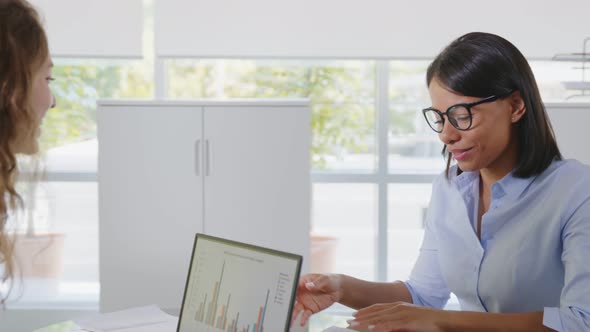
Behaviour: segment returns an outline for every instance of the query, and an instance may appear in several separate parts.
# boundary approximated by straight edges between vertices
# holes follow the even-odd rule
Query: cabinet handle
[[[209,140],[205,140],[205,176],[210,176],[211,159],[210,150],[210,144]]]
[[[197,176],[200,176],[200,139],[197,139],[195,142],[194,151],[194,155],[195,155],[194,159],[195,163],[194,168],[195,166],[195,172]]]

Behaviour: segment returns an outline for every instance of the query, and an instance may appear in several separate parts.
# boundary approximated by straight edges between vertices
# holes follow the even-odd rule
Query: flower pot
[[[32,236],[28,236],[23,234],[17,234],[15,240],[15,248],[14,252],[17,264],[16,269],[17,274],[25,278],[31,277],[36,278],[53,278],[57,279],[61,277],[63,270],[63,255],[65,234],[52,233],[50,234],[41,234]]]
[[[310,272],[317,273],[335,273],[335,266],[336,248],[338,243],[338,239],[334,237],[311,234],[310,243],[311,243],[310,254]]]

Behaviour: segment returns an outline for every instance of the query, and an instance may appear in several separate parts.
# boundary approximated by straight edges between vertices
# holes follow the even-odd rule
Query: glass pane
[[[530,61],[529,63],[532,69],[544,102],[562,102],[568,99],[573,102],[590,101],[590,92],[585,90],[586,96],[581,96],[583,91],[573,90],[567,90],[563,82],[581,82],[584,77],[581,68],[582,64],[574,62],[542,61]],[[586,71],[585,81],[590,80],[590,67]]]
[[[389,196],[388,201],[389,212],[388,217],[388,280],[405,280],[408,278],[412,268],[418,256],[418,251],[421,244],[424,231],[423,224],[431,193],[432,184],[425,184],[414,183],[412,184],[389,184],[388,189]]]
[[[55,300],[64,303],[76,302],[81,305],[85,302],[91,306],[97,303],[99,294],[98,271],[98,193],[96,182],[42,182],[33,186],[21,184],[19,188],[23,194],[25,209],[22,217],[31,223],[19,223],[17,231],[15,254],[19,259],[23,279],[15,278],[16,282],[11,298],[16,304],[25,306],[29,303],[50,303]]]
[[[327,170],[331,171],[346,170],[374,171],[375,166],[375,65],[372,61],[256,60],[170,60],[165,63],[168,82],[167,97],[175,98],[310,98],[312,105],[312,129],[313,133],[312,154],[312,163],[314,170]]]
[[[54,147],[66,144],[96,138],[96,101],[101,98],[149,98],[153,96],[153,75],[151,67],[144,62],[134,61],[120,61],[64,60],[56,59],[53,74],[55,81],[51,83],[51,88],[56,100],[56,107],[48,112],[43,122],[42,128],[41,145],[44,151]]]
[[[431,106],[428,90],[426,86],[426,71],[429,61],[416,61],[390,61],[389,98],[390,119],[389,128],[389,172],[394,173],[440,173],[445,167],[444,159],[441,155],[442,145],[437,135],[428,125],[421,111],[424,108]]]
[[[313,189],[311,268],[311,272],[331,272],[348,274],[362,279],[375,280],[376,199],[376,186],[372,184],[323,184],[315,183]]]

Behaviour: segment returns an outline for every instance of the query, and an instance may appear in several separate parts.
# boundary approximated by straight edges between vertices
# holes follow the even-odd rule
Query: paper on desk
[[[167,322],[141,326],[129,328],[119,329],[114,330],[117,332],[176,332],[177,326],[177,320]]]
[[[161,331],[148,329],[152,325],[163,325],[167,324],[171,326],[173,323],[176,328],[177,317],[169,315],[154,305],[134,308],[109,313],[97,314],[73,320],[82,329],[95,332],[126,331],[126,332],[137,331]],[[144,328],[139,330],[133,328]],[[164,332],[165,330],[160,330]]]
[[[350,330],[350,329],[333,326],[321,331],[324,332],[346,332],[348,331],[353,332],[357,332],[354,330]]]
[[[369,332],[369,330],[354,330],[346,328],[336,327],[338,326],[333,326],[321,331],[324,332]]]

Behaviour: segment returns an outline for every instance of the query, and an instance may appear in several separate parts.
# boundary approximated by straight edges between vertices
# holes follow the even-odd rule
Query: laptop
[[[177,332],[201,331],[214,332],[270,332],[289,331],[290,324],[302,262],[302,256],[202,234],[197,234],[195,240],[178,323]]]

